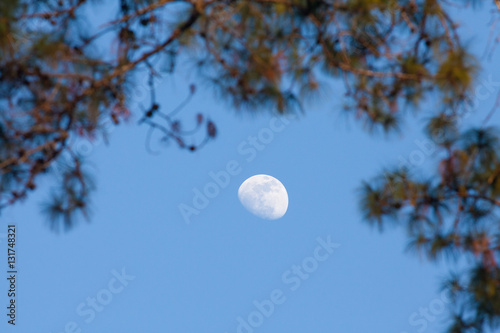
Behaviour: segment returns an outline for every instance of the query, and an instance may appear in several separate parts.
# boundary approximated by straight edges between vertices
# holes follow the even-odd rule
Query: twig
[[[485,118],[482,125],[484,127],[488,122],[493,115],[496,110],[500,105],[500,91],[497,95],[496,101],[494,105],[488,114]]]

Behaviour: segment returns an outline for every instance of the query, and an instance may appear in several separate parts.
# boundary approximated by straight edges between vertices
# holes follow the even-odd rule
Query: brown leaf
[[[207,126],[207,132],[209,137],[214,138],[216,135],[216,129],[215,125],[212,121],[208,121]]]
[[[179,146],[179,147],[184,148],[185,146],[185,144],[183,140],[179,137],[175,137],[175,139],[177,142]]]
[[[203,121],[203,115],[200,113],[198,113],[196,117],[197,121],[197,124],[200,125]]]

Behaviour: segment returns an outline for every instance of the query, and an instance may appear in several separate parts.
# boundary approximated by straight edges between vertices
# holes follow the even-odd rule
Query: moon
[[[238,197],[243,206],[253,214],[261,218],[271,220],[279,219],[286,213],[288,206],[288,195],[285,187],[279,180],[269,175],[260,174],[251,177],[244,181],[239,188],[238,193]]]

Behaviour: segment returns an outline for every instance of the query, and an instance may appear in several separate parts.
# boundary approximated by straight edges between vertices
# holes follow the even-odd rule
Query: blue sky
[[[54,178],[44,179],[42,188],[25,202],[10,209],[2,216],[0,233],[5,233],[7,224],[17,225],[18,272],[17,324],[15,328],[8,326],[5,314],[7,281],[0,283],[2,312],[0,331],[50,333],[75,332],[215,332],[219,333],[324,332],[433,332],[445,322],[446,314],[442,307],[447,301],[439,292],[439,282],[446,272],[445,265],[432,265],[405,251],[406,243],[404,229],[390,229],[382,234],[363,223],[357,204],[357,187],[385,167],[397,165],[401,158],[424,156],[422,164],[415,167],[416,173],[434,167],[434,161],[414,140],[423,140],[421,130],[426,111],[415,118],[409,117],[402,134],[388,138],[367,135],[355,120],[342,115],[343,86],[333,81],[320,102],[308,106],[306,115],[286,120],[280,131],[273,130],[282,119],[274,120],[268,109],[257,115],[236,113],[226,103],[215,98],[209,89],[201,89],[181,115],[189,123],[199,111],[208,114],[218,127],[218,138],[196,153],[152,145],[161,152],[154,156],[145,150],[146,127],[136,125],[136,119],[111,131],[110,144],[78,142],[87,156],[98,188],[94,198],[92,223],[81,223],[70,232],[57,234],[50,231],[40,214],[40,203],[54,184]],[[285,217],[274,221],[262,220],[246,211],[238,201],[237,189],[244,180],[255,174],[269,174],[280,180],[288,190],[289,207]],[[187,223],[179,209],[180,204],[192,205],[194,193],[212,181],[210,174],[226,170],[228,163],[236,163],[239,172],[231,176],[229,184]],[[194,80],[194,74],[182,71],[162,80],[158,87],[160,102],[166,110],[174,108],[188,92],[188,84]],[[479,54],[483,54],[487,38],[489,15],[484,8],[471,19],[469,11],[464,31]],[[465,123],[479,123],[494,105],[496,94],[480,89],[477,107]],[[251,160],[237,148],[270,128],[274,136]],[[500,69],[490,60],[480,77],[498,83],[488,86],[498,92]],[[5,234],[0,234],[0,247],[6,252]],[[500,117],[496,116],[489,122],[497,125]],[[135,101],[142,101],[138,92]]]

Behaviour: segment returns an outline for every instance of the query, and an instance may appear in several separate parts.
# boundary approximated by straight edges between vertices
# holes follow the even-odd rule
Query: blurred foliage
[[[429,122],[428,133],[434,133],[433,128],[446,128],[445,136],[438,138],[429,134],[431,139],[424,142],[426,149],[440,158],[433,176],[426,178],[419,177],[407,164],[394,171],[386,171],[372,181],[364,183],[361,189],[361,208],[368,223],[382,228],[388,224],[406,227],[409,239],[408,249],[424,254],[429,260],[434,261],[442,258],[457,262],[462,259],[462,264],[456,266],[463,271],[452,276],[445,286],[454,300],[453,307],[456,312],[450,332],[483,332],[486,328],[496,331],[500,326],[500,280],[498,258],[500,251],[500,219],[497,214],[500,207],[500,138],[498,129],[490,128],[472,129],[459,134],[453,124],[453,119],[434,118]]]
[[[439,102],[424,130],[442,158],[434,176],[420,181],[406,169],[387,172],[362,188],[362,207],[366,220],[382,228],[389,221],[397,225],[406,223],[411,241],[410,247],[424,252],[429,258],[471,256],[475,266],[461,277],[450,282],[450,290],[459,300],[460,309],[449,332],[480,331],[485,324],[495,327],[500,309],[497,266],[498,236],[496,212],[500,187],[497,131],[483,128],[462,132],[457,125],[457,118],[467,110],[480,64],[461,42],[456,23],[450,15],[452,8],[461,7],[465,10],[478,5],[480,1],[396,0],[118,0],[111,2],[84,0],[0,1],[0,189],[0,210],[28,196],[36,187],[41,175],[57,170],[59,186],[43,208],[53,228],[74,226],[77,215],[89,216],[89,196],[94,188],[90,176],[83,171],[83,160],[70,144],[79,138],[94,139],[106,131],[102,124],[108,119],[117,126],[130,116],[136,77],[148,76],[149,105],[144,106],[139,123],[149,127],[148,135],[161,132],[161,141],[173,142],[181,149],[196,151],[217,135],[216,125],[205,115],[197,113],[194,128],[186,130],[177,115],[196,91],[193,84],[185,101],[169,113],[156,99],[155,81],[162,76],[175,74],[179,57],[195,68],[200,83],[206,84],[235,108],[252,112],[263,110],[284,114],[304,110],[303,101],[319,96],[326,78],[341,80],[345,85],[345,111],[360,121],[368,131],[396,132],[408,112],[418,112],[428,100]],[[92,27],[92,11],[115,9],[115,18],[104,24]],[[494,0],[491,4],[496,25],[500,3]],[[498,39],[494,30],[490,40]]]

